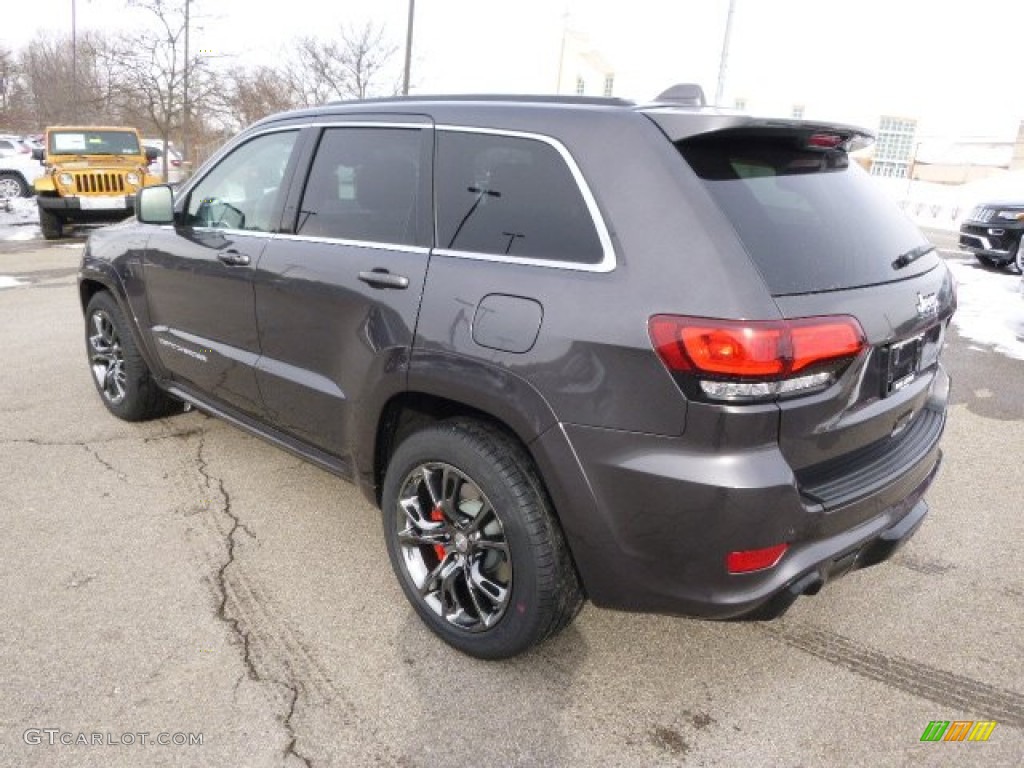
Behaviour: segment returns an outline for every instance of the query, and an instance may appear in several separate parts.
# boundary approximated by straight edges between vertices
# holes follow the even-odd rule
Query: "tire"
[[[180,409],[180,405],[157,386],[144,359],[139,352],[131,332],[117,303],[110,293],[103,290],[92,297],[86,308],[85,339],[90,370],[95,385],[103,403],[112,414],[125,421],[141,421],[163,416]]]
[[[19,174],[11,172],[0,172],[0,198],[9,197],[30,197],[32,189]]]
[[[408,436],[395,452],[385,474],[382,502],[384,534],[389,557],[404,593],[425,624],[445,642],[465,653],[485,660],[512,657],[558,633],[574,619],[584,603],[580,583],[560,529],[533,463],[518,442],[492,426],[468,419],[433,423]]]
[[[1018,273],[1024,275],[1024,235],[1023,233],[1020,239],[1019,239],[1013,264],[1014,264]]]
[[[40,228],[45,239],[50,240],[61,239],[63,232],[63,219],[57,215],[47,210],[40,206],[39,210]]]

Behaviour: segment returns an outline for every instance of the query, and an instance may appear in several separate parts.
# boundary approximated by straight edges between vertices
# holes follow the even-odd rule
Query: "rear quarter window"
[[[601,263],[605,254],[593,220],[576,180],[558,150],[541,140],[500,135],[443,130],[439,132],[437,140],[437,195],[438,247],[445,250],[501,256],[589,264]]]

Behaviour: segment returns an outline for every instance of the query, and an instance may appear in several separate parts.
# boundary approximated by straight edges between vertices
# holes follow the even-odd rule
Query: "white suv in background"
[[[0,135],[0,198],[9,197],[30,197],[33,193],[33,181],[43,175],[43,165],[32,157],[31,153],[20,140],[17,136]]]
[[[167,170],[167,183],[174,184],[181,183],[186,177],[185,168],[181,154],[170,143],[166,149],[170,160]],[[149,173],[163,179],[164,168],[163,142],[159,139],[142,139],[143,147],[153,147],[161,153],[149,166]]]

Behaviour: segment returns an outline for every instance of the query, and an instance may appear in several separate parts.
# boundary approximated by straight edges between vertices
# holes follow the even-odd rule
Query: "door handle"
[[[409,280],[406,276],[394,274],[383,268],[377,268],[370,271],[362,271],[358,273],[358,279],[374,287],[382,288],[405,289],[409,286]]]
[[[250,264],[250,260],[249,256],[234,249],[229,249],[218,253],[217,258],[223,263],[230,266],[246,266]]]

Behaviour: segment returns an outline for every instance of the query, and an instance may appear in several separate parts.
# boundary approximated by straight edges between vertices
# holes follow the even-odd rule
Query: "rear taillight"
[[[170,164],[174,167],[180,167],[181,163],[181,161],[176,159],[172,159]]]
[[[658,314],[649,320],[649,332],[655,350],[672,373],[695,386],[704,397],[719,400],[762,400],[823,389],[833,383],[846,367],[864,348],[865,338],[859,323],[852,317],[840,316],[764,321],[734,321]]]

